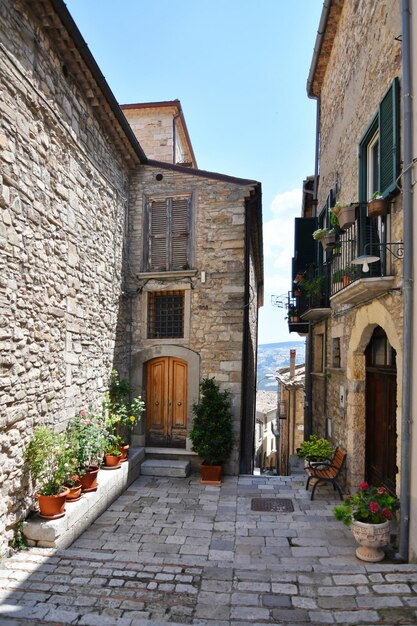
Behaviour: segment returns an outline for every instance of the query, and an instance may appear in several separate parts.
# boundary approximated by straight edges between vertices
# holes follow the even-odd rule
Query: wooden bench
[[[343,495],[341,487],[338,481],[338,478],[344,467],[347,455],[338,447],[337,447],[332,457],[326,461],[316,462],[311,461],[306,468],[306,471],[308,475],[306,486],[307,491],[310,483],[314,478],[314,483],[311,495],[311,500],[313,500],[315,491],[318,484],[323,483],[331,483],[334,489],[338,491],[341,500],[343,500]]]

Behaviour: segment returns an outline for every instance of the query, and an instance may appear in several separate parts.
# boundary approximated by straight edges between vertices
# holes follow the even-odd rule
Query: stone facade
[[[178,356],[188,362],[194,362],[188,382],[188,431],[192,420],[192,404],[198,399],[200,379],[212,376],[225,387],[231,390],[234,416],[235,448],[227,470],[233,474],[239,471],[239,449],[242,406],[242,366],[247,309],[252,316],[250,330],[256,333],[256,319],[247,301],[246,275],[248,262],[245,252],[245,222],[246,200],[254,190],[254,183],[221,176],[209,178],[197,170],[189,171],[185,168],[145,166],[136,173],[131,185],[130,256],[130,276],[129,290],[138,294],[133,298],[132,349],[133,374],[137,388],[144,389],[144,364],[157,356]],[[179,194],[188,194],[192,196],[193,216],[194,262],[192,271],[173,273],[153,273],[144,271],[143,262],[144,210],[146,198],[153,194],[164,197]],[[184,290],[186,299],[186,320],[184,338],[168,339],[147,339],[146,319],[149,293],[161,290]],[[258,307],[256,279],[254,273],[251,280],[251,306]],[[189,440],[186,447],[192,447]]]
[[[139,140],[148,158],[175,164],[186,164],[195,168],[197,165],[182,110],[180,102],[176,99],[175,101],[156,103],[145,103],[121,105],[122,110]]]
[[[262,288],[262,247],[260,229],[260,189],[255,182],[196,172],[186,167],[144,165],[148,160],[61,1],[34,3],[23,0],[4,0],[0,6],[0,78],[3,88],[0,100],[0,265],[0,554],[5,552],[15,525],[34,505],[22,455],[34,428],[45,424],[63,431],[69,418],[86,404],[100,406],[112,367],[131,378],[136,390],[143,387],[142,365],[156,354],[179,355],[189,363],[188,419],[201,376],[212,375],[233,392],[236,445],[229,471],[236,473],[239,468],[239,439],[250,438],[248,408],[241,403],[243,371],[255,375],[245,360],[256,365],[256,313]],[[167,191],[193,194],[195,205],[195,265],[185,276],[146,281],[141,264],[144,197]],[[144,329],[144,300],[159,281],[187,291],[188,322],[186,339],[174,341],[147,341]],[[255,216],[248,209],[254,195],[257,203]],[[154,176],[163,171],[162,183]]]
[[[320,180],[318,190],[318,213],[325,204],[331,189],[337,189],[337,201],[342,204],[358,201],[358,186],[359,174],[358,145],[378,110],[378,106],[395,77],[401,80],[401,44],[396,39],[401,32],[401,18],[399,4],[381,0],[365,0],[361,2],[337,2],[334,8],[337,24],[329,18],[329,31],[325,33],[311,96],[320,98]],[[402,281],[402,262],[395,259],[392,268],[394,290],[389,290],[375,298],[371,295],[358,304],[346,304],[341,297],[330,299],[330,317],[313,325],[312,416],[312,431],[321,436],[326,436],[348,452],[347,475],[349,488],[354,488],[364,477],[365,467],[366,395],[365,350],[376,327],[380,326],[385,332],[391,345],[396,351],[397,383],[396,413],[397,433],[397,464],[400,468],[403,302],[401,289]],[[390,201],[391,231],[388,241],[402,241],[402,195],[397,193]],[[340,363],[334,364],[332,352],[335,338],[340,342]],[[398,472],[396,479],[396,490],[400,493],[400,476]]]

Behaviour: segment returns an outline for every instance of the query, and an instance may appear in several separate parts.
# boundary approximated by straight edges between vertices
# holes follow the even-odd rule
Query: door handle
[[[156,407],[157,406],[159,405],[159,401],[157,399],[155,402]]]
[[[177,403],[178,406],[181,406],[182,404],[181,400],[180,402],[179,400]]]

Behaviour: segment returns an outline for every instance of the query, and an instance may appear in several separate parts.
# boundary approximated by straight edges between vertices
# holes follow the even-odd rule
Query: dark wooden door
[[[380,340],[382,336],[378,331],[377,336],[378,341],[376,349],[371,346],[367,348],[366,389],[366,433],[365,456],[365,478],[371,484],[376,486],[383,485],[395,494],[397,469],[396,460],[397,441],[396,424],[396,403],[397,381],[394,352],[387,342],[387,347],[384,354]]]
[[[146,445],[177,447],[185,447],[187,418],[187,362],[173,357],[161,357],[149,361],[147,365],[146,390]]]

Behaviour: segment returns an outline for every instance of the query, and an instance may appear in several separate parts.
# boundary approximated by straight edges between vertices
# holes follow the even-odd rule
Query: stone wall
[[[137,371],[135,380],[138,386],[143,386],[144,382],[141,372],[143,362],[153,356],[171,354],[174,345],[184,355],[186,351],[198,355],[199,373],[193,387],[189,389],[189,410],[188,421],[191,426],[191,399],[198,399],[198,383],[203,377],[214,376],[222,387],[230,389],[232,393],[236,446],[227,471],[238,472],[242,382],[242,355],[244,332],[245,292],[245,200],[253,185],[240,185],[222,180],[181,172],[177,170],[144,166],[137,174],[132,184],[132,194],[130,226],[130,260],[131,290],[143,289],[133,300],[133,363]],[[150,194],[168,195],[177,193],[193,195],[194,225],[195,271],[190,275],[173,277],[169,280],[141,275],[143,255],[143,209],[146,196]],[[183,339],[165,340],[147,339],[145,322],[147,291],[154,289],[179,289],[185,289],[190,300],[188,336]],[[162,173],[163,179],[157,183],[155,176]],[[203,282],[201,272],[205,272],[205,282]]]
[[[66,76],[61,60],[39,24],[33,23],[25,13],[24,4],[4,0],[0,7],[0,29],[2,36],[0,59],[0,81],[3,87],[0,104],[1,187],[0,254],[0,519],[1,553],[11,536],[13,524],[26,514],[32,501],[21,457],[33,429],[43,423],[64,428],[67,419],[83,406],[99,402],[115,357],[115,350],[123,349],[123,336],[116,338],[116,327],[125,329],[125,323],[120,317],[120,305],[128,173],[121,156],[112,146],[74,78]]]
[[[320,180],[318,202],[319,210],[324,204],[330,189],[335,186],[337,175],[339,176],[340,188],[339,202],[348,203],[358,201],[358,144],[377,111],[379,103],[395,76],[401,76],[401,42],[395,39],[401,34],[401,15],[398,3],[387,0],[362,0],[359,2],[345,1],[323,84],[320,104]]]
[[[358,145],[378,110],[379,103],[395,77],[401,77],[401,43],[395,39],[401,32],[401,18],[399,5],[388,0],[364,0],[360,2],[345,2],[320,95],[320,177],[318,210],[323,206],[331,188],[339,185],[338,202],[347,203],[357,201],[359,172]],[[347,475],[351,487],[363,479],[365,445],[365,376],[364,353],[367,342],[351,340],[358,335],[370,339],[373,330],[378,324],[384,329],[397,352],[397,425],[398,441],[397,450],[398,466],[400,459],[399,440],[401,409],[402,359],[402,299],[401,290],[383,295],[376,300],[357,305],[331,304],[331,316],[326,322],[317,324],[312,332],[325,335],[325,356],[323,372],[313,374],[313,432],[322,436],[328,434],[334,443],[348,451]],[[391,205],[391,241],[402,240],[402,196],[397,194]],[[332,341],[340,338],[341,367],[332,367]],[[395,287],[401,287],[402,262],[394,261],[394,272],[396,276]],[[344,397],[341,403],[341,386]]]

